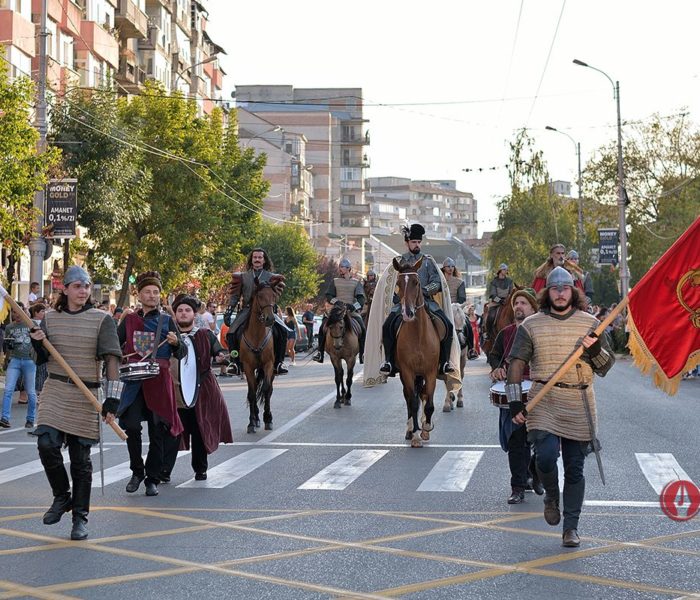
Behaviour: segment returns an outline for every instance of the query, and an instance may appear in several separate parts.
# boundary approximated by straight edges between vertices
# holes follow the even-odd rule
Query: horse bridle
[[[416,311],[425,306],[425,300],[421,292],[421,299],[423,300],[421,304],[419,305],[414,306],[414,310],[416,310]],[[408,277],[410,275],[415,275],[417,278],[419,273],[415,272],[403,272],[398,275],[400,276],[404,275]],[[405,295],[404,297],[404,301],[402,301],[402,305],[405,305]]]

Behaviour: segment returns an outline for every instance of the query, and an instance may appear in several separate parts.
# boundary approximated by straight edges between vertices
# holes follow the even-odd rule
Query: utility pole
[[[36,127],[39,133],[39,139],[37,143],[37,154],[45,153],[47,142],[47,115],[46,92],[47,68],[47,50],[46,46],[48,34],[47,25],[47,0],[41,0],[41,16],[39,38],[39,68],[36,107]],[[44,187],[34,193],[34,208],[38,209],[39,213],[36,221],[34,234],[29,244],[30,260],[30,282],[40,282],[41,291],[43,295],[43,265],[45,246],[45,241],[42,236],[45,205],[45,196]]]

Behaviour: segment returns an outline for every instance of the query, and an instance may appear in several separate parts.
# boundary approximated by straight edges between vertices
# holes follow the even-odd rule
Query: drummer
[[[160,296],[162,292],[162,284],[159,272],[149,271],[139,275],[135,281],[142,309],[129,314],[119,323],[117,331],[125,356],[130,363],[138,363],[150,356],[154,348],[159,371],[156,376],[139,380],[126,380],[118,410],[121,425],[127,433],[127,448],[129,453],[132,476],[126,486],[127,493],[135,493],[145,478],[146,496],[158,496],[159,476],[163,468],[163,456],[173,444],[177,444],[177,437],[183,429],[177,410],[174,387],[169,368],[169,357],[182,358],[186,352],[172,318],[160,309]],[[143,420],[148,423],[149,447],[145,465],[142,456],[142,439],[141,434]]]
[[[540,496],[545,491],[538,479],[534,466],[534,456],[531,457],[530,445],[527,440],[527,432],[525,426],[513,424],[507,400],[503,403],[499,405],[499,435],[501,448],[507,452],[511,476],[511,496],[507,499],[508,504],[518,504],[524,501],[526,489],[530,487]],[[507,369],[507,358],[511,349],[517,328],[528,317],[536,313],[538,308],[534,290],[527,288],[514,292],[511,300],[515,321],[500,331],[488,356],[488,362],[492,369],[490,376],[493,382],[505,382]],[[525,379],[529,379],[529,372],[526,366]],[[502,396],[505,396],[505,387]]]
[[[180,438],[180,449],[187,450],[192,447],[191,462],[194,473],[194,479],[199,481],[206,480],[208,464],[207,456],[215,451],[220,443],[232,443],[233,439],[228,411],[220,388],[211,368],[212,358],[221,365],[226,359],[226,354],[213,332],[207,328],[197,328],[194,324],[196,315],[201,303],[192,296],[180,294],[173,301],[172,308],[185,345],[189,353],[179,361],[173,361],[178,367],[176,381],[176,393],[178,404],[178,413],[185,429]],[[164,466],[160,478],[161,482],[168,482],[177,457],[177,446],[172,446],[164,458]],[[183,386],[185,373],[193,374],[195,380],[191,386]],[[193,361],[194,365],[193,371],[183,368],[185,361]],[[194,394],[190,395],[186,390],[190,387],[194,388]]]

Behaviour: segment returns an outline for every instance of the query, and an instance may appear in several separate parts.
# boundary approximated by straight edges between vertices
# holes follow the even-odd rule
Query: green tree
[[[292,223],[274,224],[262,222],[259,235],[255,243],[246,249],[248,251],[257,246],[264,248],[268,253],[274,264],[275,271],[286,276],[286,288],[280,299],[280,306],[294,305],[316,295],[318,290],[321,279],[316,270],[317,255],[303,227]]]
[[[242,261],[241,247],[259,228],[262,201],[269,186],[262,176],[265,157],[255,158],[252,151],[242,153],[238,146],[234,119],[226,127],[220,109],[203,117],[198,116],[196,103],[186,101],[178,95],[167,96],[158,84],[148,82],[142,94],[128,101],[106,93],[74,98],[60,106],[55,120],[56,137],[64,141],[81,141],[81,145],[72,152],[66,167],[91,183],[81,194],[86,196],[79,212],[79,219],[96,243],[94,261],[122,275],[122,289],[118,304],[123,304],[128,290],[128,278],[132,273],[152,269],[160,270],[166,289],[181,287],[194,277],[203,282],[209,290],[222,284],[223,273]]]
[[[509,174],[511,182],[511,192],[499,202],[499,225],[486,252],[486,257],[493,266],[504,262],[509,265],[510,274],[514,281],[521,285],[530,285],[535,269],[548,258],[550,246],[557,241],[569,248],[573,248],[576,237],[577,208],[574,202],[552,193],[547,170],[541,151],[535,149],[533,141],[523,129],[511,144],[511,155],[509,163]]]
[[[28,120],[31,113],[34,88],[32,82],[27,77],[19,77],[11,81],[4,64],[0,61],[0,201],[3,205],[0,215],[0,239],[13,264],[20,250],[30,242],[39,213],[33,206],[34,193],[46,183],[50,169],[58,162],[61,153],[58,149],[50,148],[40,155],[37,150],[38,133]],[[0,59],[4,58],[4,49],[0,47]],[[12,273],[8,273],[9,284],[12,279]]]
[[[625,184],[630,203],[627,208],[628,240],[629,253],[628,264],[633,284],[641,278],[653,264],[688,227],[700,213],[700,130],[682,113],[669,119],[655,115],[647,122],[625,126],[623,161],[625,172]],[[597,152],[598,157],[586,166],[586,182],[593,195],[613,208],[617,201],[617,147],[612,143]],[[608,226],[618,227],[617,210]]]

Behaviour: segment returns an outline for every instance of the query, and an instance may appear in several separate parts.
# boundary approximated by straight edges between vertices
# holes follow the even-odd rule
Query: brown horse
[[[511,302],[513,294],[517,291],[523,289],[523,286],[514,285],[508,297],[496,308],[495,318],[491,321],[485,316],[483,319],[483,330],[485,334],[481,345],[484,353],[488,355],[492,348],[496,337],[501,330],[510,324],[514,322],[514,313]],[[488,306],[483,313],[488,316]]]
[[[240,358],[246,378],[248,387],[247,401],[249,408],[249,422],[246,433],[255,433],[256,427],[260,427],[259,406],[264,405],[263,418],[266,430],[272,430],[272,415],[270,407],[270,401],[273,390],[275,356],[272,329],[274,322],[274,308],[280,293],[279,285],[285,280],[283,276],[275,275],[266,283],[261,283],[255,277],[255,288],[251,301],[249,318],[244,330],[240,347]]]
[[[439,336],[427,311],[420,281],[417,272],[422,263],[422,257],[416,264],[411,266],[394,258],[393,265],[397,272],[397,293],[400,299],[402,322],[398,331],[396,345],[396,365],[399,371],[408,413],[406,440],[411,440],[411,447],[422,447],[422,440],[429,440],[431,431],[434,426],[431,421],[434,410],[433,397],[435,391],[438,368],[440,344]],[[418,414],[422,403],[423,408],[422,427],[418,424]]]
[[[341,302],[336,302],[330,312],[326,326],[326,337],[325,348],[329,355],[334,368],[337,393],[334,408],[341,408],[343,403],[347,406],[351,406],[351,389],[355,365],[359,351],[359,341],[358,334],[353,325],[347,306]],[[347,368],[347,377],[344,383],[343,359]]]

